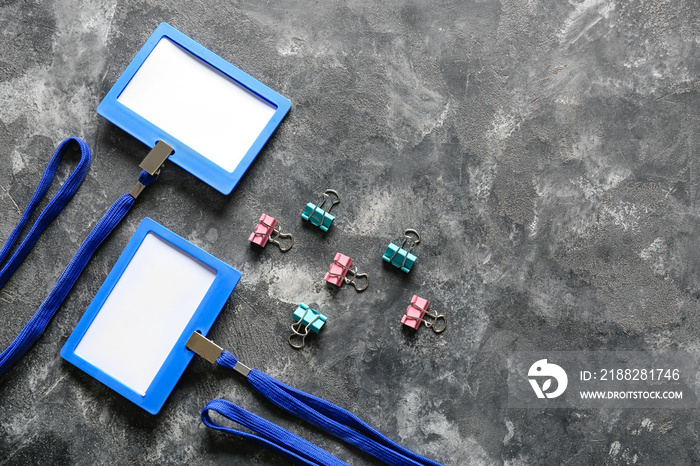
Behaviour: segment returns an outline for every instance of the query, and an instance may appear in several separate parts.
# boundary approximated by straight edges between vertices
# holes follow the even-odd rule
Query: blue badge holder
[[[240,272],[192,244],[151,219],[145,218],[131,239],[92,302],[61,350],[61,356],[65,359],[153,415],[158,413],[194,355],[185,345],[194,332],[207,334],[241,277]],[[76,350],[93,324],[139,249],[148,235],[153,235],[197,263],[216,274],[196,309],[184,326],[175,343],[143,394],[119,380],[111,374],[77,354]],[[160,328],[152,328],[143,333],[156,335]],[[134,358],[134,363],[138,365],[138,358]],[[153,290],[153,294],[157,295],[158,290]],[[123,350],[128,353],[128,347]]]
[[[99,105],[96,111],[103,117],[138,139],[149,147],[154,147],[157,142],[162,140],[175,150],[168,159],[202,180],[224,194],[230,194],[248,168],[279,125],[291,107],[291,102],[284,97],[234,66],[166,23],[161,23],[156,29]],[[179,134],[171,134],[119,101],[120,96],[134,78],[161,40],[168,40],[195,58],[232,81],[232,85],[237,86],[271,106],[274,112],[235,167],[230,171],[217,164],[181,140]]]

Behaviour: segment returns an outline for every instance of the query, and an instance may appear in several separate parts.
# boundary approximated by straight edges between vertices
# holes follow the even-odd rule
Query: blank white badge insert
[[[228,172],[233,172],[275,113],[276,108],[238,83],[180,47],[167,38],[163,36],[117,99],[121,103],[139,115],[175,137]]]
[[[154,234],[149,232],[75,350],[75,354],[138,393],[144,395],[216,277],[216,271],[171,245]]]

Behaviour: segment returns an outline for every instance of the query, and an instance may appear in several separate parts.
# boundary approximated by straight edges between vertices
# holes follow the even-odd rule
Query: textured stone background
[[[247,362],[295,386],[340,403],[413,450],[450,464],[528,463],[688,464],[700,462],[700,417],[695,410],[507,410],[505,358],[515,350],[666,349],[700,352],[700,254],[695,233],[700,223],[700,166],[696,154],[700,99],[697,1],[530,0],[418,2],[386,1],[228,1],[4,0],[0,2],[0,238],[6,238],[26,205],[55,145],[70,134],[84,138],[94,150],[94,162],[84,186],[0,294],[0,346],[5,347],[33,313],[94,224],[114,199],[132,187],[147,148],[95,114],[96,106],[156,26],[163,20],[289,98],[293,109],[231,196],[224,196],[171,164],[99,251],[37,345],[0,382],[0,463],[136,464],[141,463],[279,464],[282,460],[267,451],[207,430],[198,420],[199,411],[211,398],[224,397],[287,427],[353,464],[372,464],[370,459],[270,407],[238,378],[195,359],[158,417],[149,415],[59,358],[59,351],[142,218],[148,216],[241,270],[244,277],[212,330],[213,338]],[[301,299],[329,315],[328,328],[299,353],[286,342],[292,310]],[[439,337],[424,327],[415,334],[400,327],[399,318],[413,293],[429,298],[448,318],[448,330]],[[384,265],[379,257],[388,242],[408,226],[424,233],[416,267],[408,276]],[[327,288],[321,278],[338,250],[352,256],[373,281],[365,293]],[[297,241],[290,253],[250,248],[247,238],[261,211],[277,217]],[[304,204],[326,187],[341,191],[334,228],[326,236],[298,219]]]

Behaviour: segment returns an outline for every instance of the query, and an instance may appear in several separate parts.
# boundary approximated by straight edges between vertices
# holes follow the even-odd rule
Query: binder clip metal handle
[[[288,341],[291,346],[296,349],[302,349],[305,345],[305,340],[308,335],[308,328],[304,327],[304,333],[299,332],[299,327],[301,327],[300,323],[291,324],[291,328],[293,333],[289,336]]]
[[[344,276],[344,282],[348,284],[352,284],[358,292],[364,291],[369,285],[369,278],[367,274],[357,272],[357,267],[355,266],[348,268],[338,261],[333,262],[347,270],[347,275]],[[355,280],[358,278],[367,280],[364,287],[359,287],[357,282]],[[353,274],[351,278],[347,278],[349,274]],[[333,274],[329,272],[329,274],[334,275],[341,276],[343,275]]]
[[[369,285],[369,278],[367,274],[363,273],[357,273],[356,267],[354,267],[349,271],[353,273],[352,279],[348,279],[346,275],[345,282],[353,285],[358,292],[364,291]],[[366,281],[365,286],[360,288],[355,280],[357,278],[364,278]]]
[[[446,328],[446,319],[444,315],[435,313],[421,308],[412,302],[410,305],[420,310],[424,313],[424,317],[417,319],[424,323],[426,327],[431,328],[434,332],[438,334],[443,332]],[[426,319],[425,317],[428,317],[433,320]]]
[[[286,233],[282,233],[277,229],[273,229],[273,233],[270,236],[270,242],[278,246],[283,253],[289,251],[293,247],[294,243],[293,235]],[[282,246],[282,245],[278,239],[288,239],[289,243],[287,247]]]
[[[319,194],[319,200],[317,203],[316,207],[320,209],[322,207],[328,202],[324,210],[324,214],[330,213],[331,208],[335,205],[340,203],[340,197],[336,190],[328,189],[323,192]],[[332,198],[334,195],[335,199]]]
[[[421,242],[421,236],[415,229],[407,229],[396,244],[390,243],[382,258],[384,261],[389,263],[407,273],[410,271],[417,257],[410,252]]]
[[[405,325],[417,331],[421,323],[430,328],[437,334],[442,333],[446,328],[446,320],[445,316],[434,311],[429,311],[430,302],[424,299],[414,295],[401,321]]]
[[[403,235],[400,239],[401,243],[401,247],[408,250],[410,252],[414,247],[420,243],[421,237],[419,233],[414,229],[406,229]],[[406,248],[404,247],[407,242],[411,243],[410,244],[410,248]],[[415,235],[415,239],[410,236],[411,234]]]
[[[305,339],[310,334],[309,330],[312,324],[318,320],[322,316],[317,315],[311,319],[306,326],[303,326],[303,322],[306,317],[306,313],[304,317],[298,322],[291,325],[292,335],[290,335],[288,339],[289,343],[292,347],[296,349],[302,349],[305,345]]]
[[[406,252],[402,265],[404,267],[409,253],[419,244],[421,239],[420,234],[416,230],[412,229],[408,229],[404,231],[404,235],[400,237],[400,249],[404,249]],[[415,235],[415,239],[409,235]]]
[[[339,277],[344,280],[345,284],[352,284],[358,292],[364,291],[369,285],[369,278],[367,274],[363,273],[357,273],[357,266],[347,267],[342,263],[337,260],[334,260],[334,263],[345,270],[345,274],[341,274],[333,272],[328,272],[328,276]],[[363,278],[367,281],[363,287],[359,287],[357,282],[355,280],[359,278]],[[348,274],[352,274],[352,278],[348,278]]]
[[[280,232],[280,224],[276,219],[263,213],[259,220],[259,221],[248,240],[264,248],[268,242],[270,242],[278,246],[283,253],[289,251],[292,247],[294,243],[293,235]],[[283,246],[279,240],[280,239],[290,240],[288,246]]]
[[[442,315],[437,315],[436,317],[435,315],[435,319],[433,322],[429,327],[436,333],[442,333],[446,328],[446,320],[444,316]],[[440,326],[436,326],[436,324],[441,321],[442,321],[442,325]]]
[[[305,345],[305,340],[311,331],[319,333],[327,320],[326,316],[311,308],[304,303],[300,303],[293,315],[295,322],[291,324],[291,329],[293,333],[288,337],[288,341],[291,346],[296,349],[302,349]]]
[[[364,291],[369,285],[369,278],[367,274],[363,273],[358,273],[357,267],[353,265],[353,259],[338,252],[331,264],[329,272],[327,272],[324,278],[327,282],[331,283],[337,286],[341,286],[342,283],[352,284],[358,292]],[[360,287],[356,280],[357,279],[366,279],[364,286]]]
[[[330,212],[333,206],[340,203],[340,197],[336,190],[328,189],[320,194],[316,203],[310,202],[307,204],[301,215],[302,219],[308,221],[312,224],[319,227],[322,231],[327,232],[335,218]]]

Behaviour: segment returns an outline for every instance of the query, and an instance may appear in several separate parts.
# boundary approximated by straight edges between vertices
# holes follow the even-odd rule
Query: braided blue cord
[[[269,449],[297,464],[317,466],[349,466],[331,454],[293,433],[242,408],[227,400],[215,399],[208,403],[203,410],[201,415],[204,423],[211,428],[252,441]],[[211,419],[210,411],[215,412],[255,432],[254,434],[222,426]]]
[[[25,354],[44,332],[49,322],[68,294],[98,247],[133,206],[135,200],[130,194],[123,194],[111,207],[89,234],[36,312],[14,340],[0,355],[0,377],[19,359]],[[4,285],[25,258],[48,225],[58,215],[75,193],[84,179],[90,164],[90,150],[86,143],[78,138],[73,137],[65,140],[59,145],[50,161],[33,197],[30,201],[22,217],[0,252],[0,262],[6,258],[34,210],[46,193],[55,175],[56,169],[68,143],[74,141],[78,143],[81,151],[81,159],[78,165],[41,213],[25,238],[0,272],[0,288]],[[157,178],[142,170],[138,179],[145,186],[149,185]]]
[[[246,378],[253,388],[274,404],[301,419],[372,455],[386,464],[396,466],[411,465],[434,466],[442,466],[441,464],[411,451],[390,439],[363,421],[352,413],[328,401],[293,388],[260,371],[252,369]],[[237,362],[237,358],[225,349],[217,360],[218,364],[226,368],[233,369]]]

